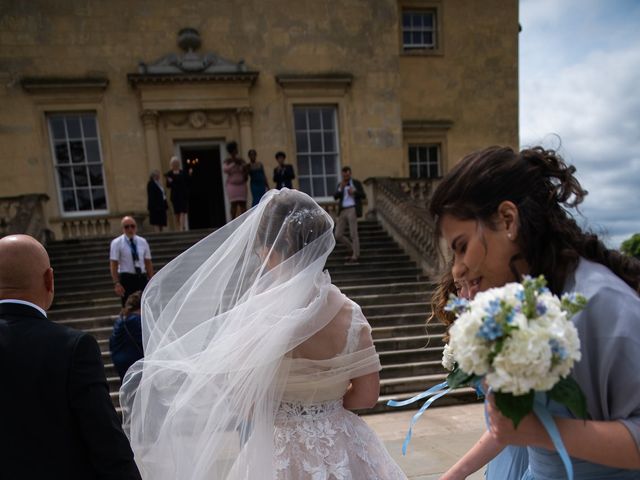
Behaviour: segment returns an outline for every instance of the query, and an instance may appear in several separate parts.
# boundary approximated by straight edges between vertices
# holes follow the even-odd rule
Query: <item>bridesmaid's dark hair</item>
[[[640,293],[640,262],[617,251],[606,248],[597,235],[582,230],[568,210],[579,205],[587,194],[574,175],[575,167],[566,165],[562,158],[553,150],[546,150],[539,146],[516,152],[510,148],[494,146],[467,155],[444,177],[435,190],[430,205],[430,212],[437,224],[445,213],[461,220],[476,220],[491,228],[499,205],[504,201],[511,201],[517,206],[519,213],[519,227],[518,240],[521,252],[511,259],[511,268],[515,272],[514,263],[519,257],[526,260],[534,276],[542,274],[546,277],[551,291],[560,294],[566,279],[575,270],[580,257],[602,264],[610,269],[636,291]]]

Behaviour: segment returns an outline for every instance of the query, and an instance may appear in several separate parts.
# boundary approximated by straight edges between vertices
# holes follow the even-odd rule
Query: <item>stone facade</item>
[[[0,198],[35,193],[50,196],[45,208],[52,230],[59,239],[72,222],[115,219],[130,211],[143,216],[146,209],[146,185],[150,169],[168,170],[171,155],[180,155],[180,147],[204,145],[220,149],[228,140],[238,140],[243,158],[249,148],[255,148],[270,177],[278,149],[286,151],[290,162],[297,168],[293,107],[328,106],[335,108],[339,165],[351,165],[356,178],[379,176],[409,177],[409,146],[424,144],[439,146],[440,174],[468,151],[492,144],[518,145],[518,0],[297,0],[197,0],[183,1],[9,0],[0,7],[0,105]],[[54,162],[53,143],[48,117],[57,113],[88,112],[96,117],[107,206],[92,214],[87,212],[65,213]],[[403,50],[403,12],[433,12],[435,48]],[[176,34],[187,26],[197,30],[200,42],[181,47],[176,44]],[[220,181],[211,188],[223,189]]]

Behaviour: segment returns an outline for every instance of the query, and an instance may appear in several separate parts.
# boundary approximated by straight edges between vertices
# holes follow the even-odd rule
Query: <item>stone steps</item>
[[[377,223],[368,221],[360,223],[361,257],[359,265],[345,265],[346,248],[339,244],[329,257],[326,266],[334,283],[348,296],[361,305],[363,311],[371,325],[374,342],[382,363],[380,400],[374,408],[366,413],[393,410],[385,405],[388,399],[405,399],[444,380],[446,373],[441,366],[443,325],[438,323],[426,325],[431,309],[430,301],[435,285]],[[47,246],[56,274],[56,299],[49,314],[51,319],[71,327],[87,331],[97,339],[101,349],[112,397],[117,407],[120,380],[111,361],[108,349],[108,340],[120,309],[119,299],[115,297],[108,269],[108,249],[111,238],[53,242]],[[142,234],[150,242],[156,270],[211,232],[206,230],[180,233]],[[475,400],[475,392],[462,390],[437,401],[437,406]],[[408,408],[419,408],[419,403]]]

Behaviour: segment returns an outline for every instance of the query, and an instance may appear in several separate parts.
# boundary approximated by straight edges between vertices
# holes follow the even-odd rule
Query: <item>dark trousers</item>
[[[137,291],[143,291],[148,281],[146,273],[119,273],[119,280],[125,291],[125,292],[122,298],[122,306],[124,306],[128,296]]]

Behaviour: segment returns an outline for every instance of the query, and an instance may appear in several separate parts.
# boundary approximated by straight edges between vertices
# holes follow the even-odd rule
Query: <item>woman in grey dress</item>
[[[567,409],[551,402],[549,407],[571,459],[575,479],[640,479],[640,303],[640,262],[609,249],[594,235],[580,229],[570,212],[587,194],[574,176],[575,168],[566,165],[556,153],[539,147],[516,152],[509,148],[491,147],[466,156],[440,183],[432,196],[430,210],[442,235],[453,255],[452,277],[464,283],[470,297],[481,291],[520,279],[523,274],[546,276],[550,290],[556,294],[577,291],[589,298],[586,308],[573,319],[580,335],[582,358],[575,366],[572,375],[585,393],[590,420],[575,419]],[[529,414],[515,430],[511,421],[499,414],[490,395],[488,408],[490,432],[456,465],[477,468],[478,462],[487,461],[505,446],[527,446],[529,463],[525,472],[510,468],[508,455],[499,467],[511,479],[519,478],[540,480],[565,478],[564,466],[546,431],[535,415]],[[465,478],[469,470],[461,468],[454,472],[446,472],[447,479]]]

